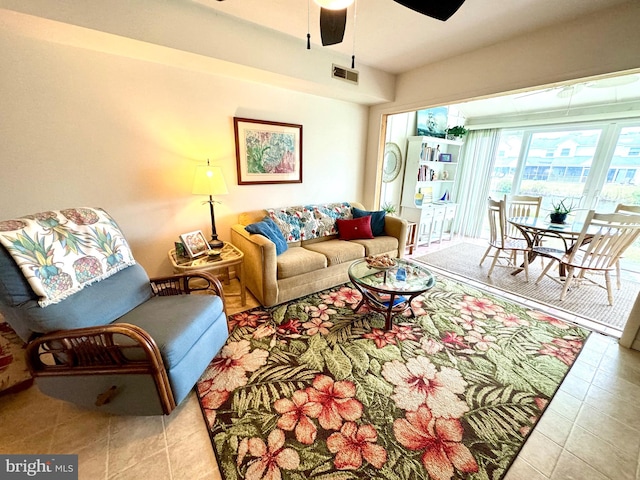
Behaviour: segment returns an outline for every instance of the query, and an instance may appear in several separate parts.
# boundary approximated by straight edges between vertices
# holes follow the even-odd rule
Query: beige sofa
[[[340,240],[336,234],[305,240],[297,240],[288,237],[288,250],[276,256],[276,245],[263,235],[247,233],[244,226],[261,221],[269,213],[266,209],[239,214],[238,223],[231,228],[231,242],[244,253],[244,262],[245,284],[263,306],[272,306],[349,281],[347,270],[353,261],[371,255],[388,254],[393,257],[400,257],[404,256],[407,234],[407,221],[397,217],[385,216],[384,225],[385,235],[375,237],[371,239]],[[365,211],[361,203],[351,202],[347,204]]]

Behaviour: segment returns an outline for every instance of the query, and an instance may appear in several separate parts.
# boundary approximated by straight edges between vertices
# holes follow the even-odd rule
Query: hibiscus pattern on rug
[[[382,315],[362,309],[353,313],[361,295],[349,284],[268,309],[256,309],[230,316],[232,331],[227,342],[199,381],[197,389],[222,474],[226,480],[292,479],[346,480],[359,478],[400,479],[498,479],[502,478],[580,351],[589,331],[440,276],[435,287],[413,301],[414,318],[395,316],[393,329],[384,332]]]

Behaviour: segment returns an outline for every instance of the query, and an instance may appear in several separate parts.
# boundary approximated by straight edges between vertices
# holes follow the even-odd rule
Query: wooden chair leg
[[[483,263],[490,251],[492,247],[491,245],[490,245],[485,252],[480,261],[479,265],[482,266]]]
[[[543,277],[547,275],[547,273],[553,265],[555,261],[556,260],[550,259],[543,271],[540,275],[535,282],[536,286],[538,284]]]
[[[621,286],[621,270],[620,263],[619,259],[616,263],[616,282],[617,290],[620,290]]]
[[[612,306],[613,304],[613,295],[611,285],[611,281],[609,271],[605,271],[604,274],[608,300],[609,305]]]
[[[489,270],[487,274],[487,277],[490,277],[497,262],[500,254],[500,250],[496,248],[496,252],[493,258],[493,260]]]
[[[523,264],[525,275],[525,281],[529,283],[529,260],[527,252],[523,252]]]
[[[560,298],[561,301],[565,299],[567,293],[570,285],[574,276],[574,267],[567,267],[567,270],[565,282],[561,293]]]

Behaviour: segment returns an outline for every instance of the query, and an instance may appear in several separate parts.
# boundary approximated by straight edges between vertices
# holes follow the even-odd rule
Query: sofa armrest
[[[231,227],[231,243],[244,253],[244,266],[245,284],[262,305],[271,305],[276,303],[278,291],[277,280],[277,265],[275,244],[261,234],[251,234],[245,230],[244,225],[238,224]]]
[[[385,218],[385,233],[398,239],[398,258],[403,258],[405,253],[407,237],[407,221],[403,218],[386,215]]]

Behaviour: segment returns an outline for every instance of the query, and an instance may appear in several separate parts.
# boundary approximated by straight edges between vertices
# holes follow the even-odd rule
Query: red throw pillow
[[[371,215],[349,220],[340,219],[336,220],[336,223],[339,234],[339,238],[342,240],[365,239],[374,238],[371,229]]]

